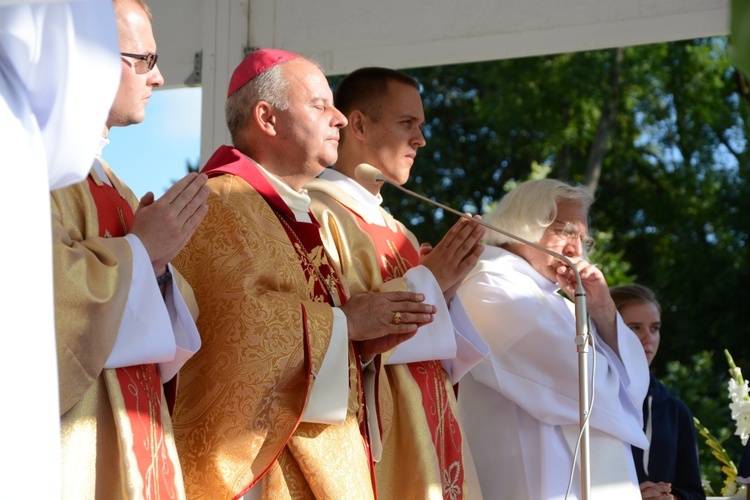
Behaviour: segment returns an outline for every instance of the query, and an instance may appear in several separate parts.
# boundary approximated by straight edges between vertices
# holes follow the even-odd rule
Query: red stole
[[[169,456],[162,421],[162,384],[156,364],[145,364],[114,369],[120,387],[108,387],[113,408],[121,408],[123,402],[126,417],[122,419],[115,415],[123,463],[128,463],[128,457],[133,458],[141,479],[143,490],[131,493],[140,498],[177,498],[175,482],[175,466]],[[98,186],[90,174],[87,179],[96,208],[99,222],[99,237],[121,237],[126,235],[134,217],[133,209],[128,202],[112,187],[104,183]]]
[[[298,257],[308,283],[313,283],[313,289],[310,293],[310,300],[318,302],[326,301],[332,306],[340,306],[346,302],[346,296],[341,279],[331,264],[320,236],[320,225],[311,212],[308,213],[312,223],[298,222],[293,212],[257,167],[255,163],[239,151],[229,146],[222,146],[215,151],[201,171],[211,177],[226,174],[238,176],[247,182],[259,193],[274,212],[285,231]],[[358,392],[357,393],[359,407],[363,409],[363,414],[358,416],[363,443],[369,464],[375,498],[377,493],[367,420],[367,412],[364,397],[364,381],[362,373],[358,342],[352,342],[356,358]],[[309,369],[311,361],[308,357],[306,361]],[[307,317],[303,305],[303,317]],[[309,356],[309,345],[305,349]]]
[[[314,290],[310,294],[310,299],[319,302],[324,300],[334,307],[346,302],[344,288],[338,275],[330,264],[330,260],[325,252],[319,231],[320,225],[310,211],[308,212],[312,223],[298,222],[292,211],[251,160],[237,150],[228,146],[221,146],[212,156],[201,171],[211,177],[226,174],[238,176],[252,186],[265,200],[277,216],[299,258],[308,282],[314,281]]]
[[[464,466],[462,460],[462,437],[455,416],[449,403],[449,396],[444,371],[438,360],[406,363],[422,395],[422,405],[429,428],[438,461],[440,476],[443,481],[443,498],[458,499],[463,498],[463,490],[458,495],[455,490],[447,491],[453,485],[463,485],[464,477]],[[369,235],[378,258],[382,279],[386,282],[404,275],[406,271],[419,264],[419,254],[411,242],[398,227],[396,233],[389,228],[374,224],[369,224],[355,212],[350,210],[355,216],[357,222],[362,231]]]

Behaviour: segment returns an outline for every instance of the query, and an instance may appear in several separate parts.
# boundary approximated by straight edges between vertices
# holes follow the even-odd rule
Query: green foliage
[[[685,403],[704,427],[709,430],[713,437],[713,441],[706,442],[705,437],[698,437],[700,462],[703,479],[709,481],[714,492],[718,493],[723,489],[726,477],[722,469],[727,459],[738,464],[742,451],[742,445],[740,439],[734,435],[734,425],[728,405],[729,401],[727,390],[728,378],[724,356],[720,351],[707,351],[703,350],[692,355],[684,362],[673,360],[666,362],[665,369],[656,374],[671,392]],[[659,356],[663,356],[663,349],[670,347],[664,342],[672,342],[666,338],[662,342]],[[717,446],[725,451],[725,457],[717,457]]]
[[[731,5],[731,37],[730,58],[735,66],[741,70],[746,77],[750,77],[750,0],[732,0]]]
[[[613,244],[614,236],[612,232],[608,231],[600,231],[594,235],[596,244],[590,255],[591,261],[595,262],[606,278],[609,287],[631,283],[635,280],[631,274],[631,265],[628,261],[624,259],[624,250],[618,248]]]
[[[501,197],[512,184],[538,174],[540,167],[550,168],[550,176],[583,183],[594,135],[605,100],[618,95],[616,118],[610,134],[592,213],[592,228],[599,231],[599,245],[592,257],[606,270],[610,285],[636,280],[654,289],[662,301],[665,336],[678,331],[682,340],[665,348],[655,362],[658,371],[671,359],[687,361],[692,354],[719,346],[746,358],[743,284],[749,280],[748,241],[750,234],[750,190],[747,183],[750,155],[747,145],[749,100],[737,83],[736,72],[726,59],[724,38],[714,38],[625,48],[617,84],[610,81],[615,51],[599,51],[418,69],[409,72],[421,82],[427,120],[424,130],[428,143],[419,153],[408,187],[462,211],[481,212]],[[385,186],[383,193],[388,209],[411,227],[421,240],[437,243],[456,218]]]
[[[199,160],[198,161],[197,159],[195,163],[193,163],[188,160],[186,160],[186,164],[187,170],[188,173],[195,172],[199,172],[200,167]]]

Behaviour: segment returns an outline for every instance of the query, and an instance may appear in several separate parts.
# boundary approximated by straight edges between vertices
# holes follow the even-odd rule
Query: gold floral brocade
[[[209,212],[186,248],[175,261],[195,291],[201,314],[197,325],[202,335],[202,348],[182,369],[174,418],[174,427],[188,498],[232,498],[243,494],[263,476],[263,498],[359,498],[372,498],[372,490],[356,413],[358,406],[356,384],[350,388],[350,410],[343,425],[299,424],[309,391],[328,348],[333,322],[332,306],[316,298],[309,275],[304,272],[299,256],[273,210],[253,187],[235,175],[224,175],[210,179]]]

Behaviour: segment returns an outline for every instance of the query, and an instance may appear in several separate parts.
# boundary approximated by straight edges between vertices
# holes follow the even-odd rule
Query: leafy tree
[[[187,171],[188,173],[195,172],[199,172],[200,168],[200,160],[196,159],[195,163],[192,162],[188,160],[186,160],[186,165]]]

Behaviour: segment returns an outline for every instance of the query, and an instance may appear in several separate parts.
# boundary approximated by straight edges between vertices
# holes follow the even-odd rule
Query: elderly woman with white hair
[[[530,500],[566,498],[580,498],[580,465],[573,458],[579,431],[579,392],[574,305],[567,297],[575,297],[576,276],[563,260],[496,232],[487,232],[485,252],[457,292],[476,327],[490,347],[491,354],[462,379],[459,392],[459,412],[478,472],[484,498]],[[486,222],[568,258],[577,267],[586,293],[592,342],[588,357],[593,405],[590,415],[590,473],[592,498],[641,498],[630,446],[648,447],[648,442],[642,430],[641,406],[649,384],[647,361],[639,341],[618,315],[602,272],[585,259],[594,242],[588,233],[588,212],[594,197],[585,189],[546,179],[525,182],[503,197],[495,209],[483,218]]]

